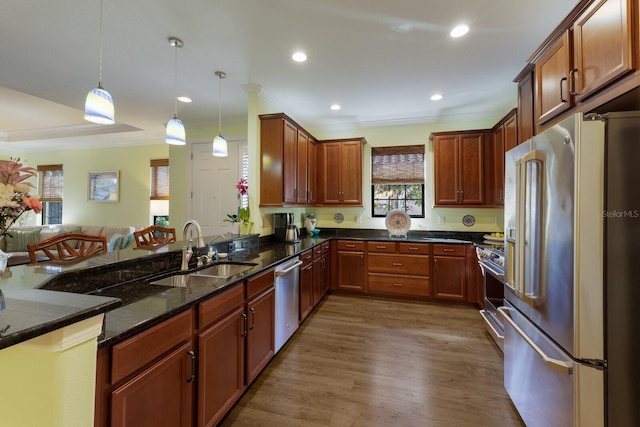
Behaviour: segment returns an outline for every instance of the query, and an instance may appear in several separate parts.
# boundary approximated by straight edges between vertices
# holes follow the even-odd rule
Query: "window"
[[[63,165],[37,165],[38,175],[38,182],[40,199],[42,203],[43,207],[41,218],[42,218],[42,225],[55,224],[62,224],[63,194]]]
[[[382,147],[373,147],[371,155],[372,167],[372,217],[385,217],[390,210],[399,209],[405,210],[412,217],[424,217],[424,145],[416,145],[412,146]]]
[[[150,200],[169,200],[169,159],[156,159],[150,161]]]

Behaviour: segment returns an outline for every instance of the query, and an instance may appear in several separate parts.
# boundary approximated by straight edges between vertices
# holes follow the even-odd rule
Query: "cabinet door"
[[[193,346],[190,342],[183,345],[166,356],[141,373],[114,390],[111,397],[111,427],[154,427],[166,425],[187,427],[192,425],[193,376],[195,372]]]
[[[325,275],[324,270],[324,262],[321,256],[313,261],[313,306],[317,305],[324,295],[324,287],[325,289],[324,280]]]
[[[465,300],[465,257],[454,257],[434,256],[433,280],[434,294],[435,297],[460,300]]]
[[[322,169],[321,178],[321,190],[322,192],[321,203],[332,204],[338,204],[341,200],[340,178],[341,150],[340,143],[321,143],[320,148]]]
[[[504,126],[504,151],[508,151],[518,145],[518,130],[517,126],[518,116],[519,113],[516,111],[510,118],[505,121]],[[504,166],[504,157],[502,163]]]
[[[198,335],[199,346],[198,403],[198,427],[215,425],[242,394],[244,390],[245,346],[245,340],[247,324],[247,317],[242,306]],[[158,425],[170,425],[160,423]]]
[[[535,128],[534,111],[534,69],[524,75],[521,80],[518,81],[518,97],[517,120],[517,145],[533,137]]]
[[[318,175],[317,166],[317,146],[314,139],[310,139],[308,147],[308,191],[307,202],[310,204],[315,204],[317,201],[317,173]]]
[[[308,190],[308,158],[309,136],[305,133],[299,130],[297,131],[297,160],[296,169],[297,173],[296,180],[296,186],[295,193],[296,203],[303,204],[307,204]]]
[[[283,150],[283,158],[282,162],[283,180],[282,184],[284,192],[284,203],[296,203],[297,173],[297,152],[298,130],[294,125],[285,120],[284,125]]]
[[[465,204],[484,204],[484,163],[483,159],[484,153],[484,134],[472,134],[466,135],[464,134],[460,136],[459,148],[460,162],[459,170],[460,176],[460,203]]]
[[[434,153],[434,179],[435,183],[434,196],[435,205],[447,205],[458,204],[459,200],[459,181],[458,160],[459,156],[458,149],[458,139],[456,135],[436,136],[433,141]]]
[[[581,100],[605,85],[628,72],[633,70],[632,63],[632,29],[631,0],[599,0],[587,9],[576,21],[573,27],[574,47],[574,72],[576,100]]]
[[[299,297],[300,301],[299,306],[300,323],[304,320],[313,309],[313,262],[309,262],[308,264],[302,266],[300,270],[299,289]]]
[[[505,125],[503,124],[494,132],[492,144],[493,153],[493,180],[491,188],[492,190],[491,195],[492,199],[490,199],[489,203],[495,205],[500,205],[504,204],[504,176],[505,160],[504,156],[505,152]]]
[[[364,292],[365,273],[364,252],[338,251],[337,256],[337,289],[353,291]]]
[[[568,78],[571,67],[570,46],[570,34],[567,30],[541,57],[536,63],[536,68],[535,70],[537,86],[537,123],[540,124],[549,120],[572,106],[569,90],[569,83]]]
[[[330,258],[327,254],[324,254],[322,258],[323,279],[322,286],[322,298],[328,293],[330,286],[330,282],[331,274],[329,262]]]
[[[269,290],[248,302],[247,306],[248,324],[249,322],[247,337],[247,357],[246,361],[247,369],[247,385],[252,382],[272,358],[275,353],[274,337],[275,295],[274,289],[272,286]]]
[[[359,141],[343,142],[341,146],[340,179],[341,203],[351,205],[362,205],[362,143]]]

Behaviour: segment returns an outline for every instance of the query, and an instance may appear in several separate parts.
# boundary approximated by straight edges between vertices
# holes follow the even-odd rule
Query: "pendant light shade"
[[[101,124],[112,124],[115,122],[114,113],[114,105],[112,97],[109,92],[102,87],[102,0],[100,0],[99,31],[99,81],[98,86],[90,91],[86,97],[84,119],[91,122]]]
[[[175,47],[175,58],[174,81],[175,94],[174,95],[174,117],[167,122],[166,129],[166,137],[165,139],[166,143],[173,145],[186,145],[186,134],[184,124],[177,116],[177,104],[178,100],[177,82],[177,49],[183,46],[185,44],[179,38],[173,37],[168,38],[170,46]]]
[[[114,105],[112,97],[109,92],[102,87],[100,82],[97,87],[93,89],[88,93],[85,104],[85,108],[84,119],[91,122],[101,124],[112,124],[115,122],[114,115]]]
[[[181,120],[174,116],[174,118],[170,119],[167,124],[166,129],[166,143],[173,145],[186,145],[186,135],[184,126]]]
[[[222,102],[221,85],[222,79],[226,78],[226,74],[222,71],[216,71],[215,74],[219,79],[219,129],[218,136],[214,137],[212,148],[212,155],[219,157],[227,157],[228,155],[227,140],[221,135],[221,106]]]

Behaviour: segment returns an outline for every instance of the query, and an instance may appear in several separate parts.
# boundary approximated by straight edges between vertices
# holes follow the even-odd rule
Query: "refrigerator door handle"
[[[518,196],[516,207],[517,231],[516,245],[517,261],[515,267],[515,293],[529,305],[535,307],[542,303],[544,299],[544,288],[540,278],[540,268],[542,257],[542,236],[544,220],[543,215],[543,208],[545,197],[544,192],[545,186],[544,175],[546,156],[542,151],[531,151],[516,161],[516,185],[518,189]],[[530,213],[535,211],[537,214],[532,222]]]
[[[509,309],[505,307],[499,307],[498,310],[507,322],[538,355],[544,362],[547,366],[563,374],[570,375],[573,373],[573,368],[571,364],[557,359],[552,358],[545,354],[543,350],[512,320],[508,312]]]

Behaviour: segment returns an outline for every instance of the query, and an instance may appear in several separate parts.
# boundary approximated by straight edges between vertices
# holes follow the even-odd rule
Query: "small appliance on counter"
[[[277,242],[291,242],[297,240],[297,228],[294,224],[294,213],[274,213],[274,232]],[[295,236],[292,240],[288,240],[291,234],[294,234]],[[295,228],[293,232],[289,231],[291,225]]]
[[[285,242],[290,243],[294,243],[299,242],[298,238],[298,234],[299,234],[297,226],[293,224],[289,224],[286,231],[285,236]]]

